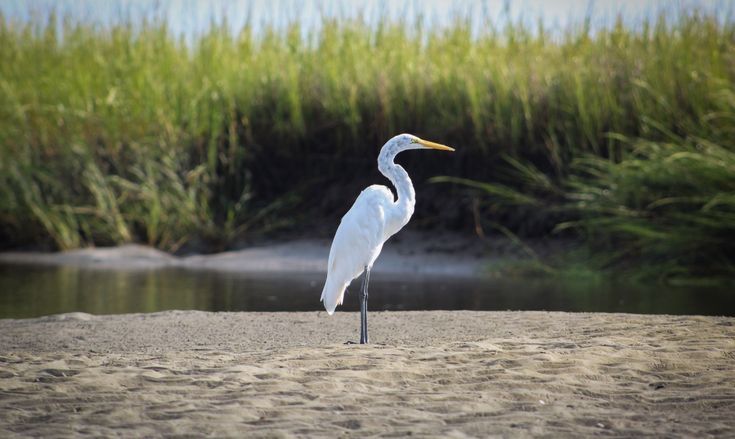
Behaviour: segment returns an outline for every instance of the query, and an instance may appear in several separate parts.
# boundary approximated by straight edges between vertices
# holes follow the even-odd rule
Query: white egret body
[[[434,149],[450,151],[455,150],[447,146],[423,140],[413,135],[403,134],[391,138],[382,148],[378,158],[378,169],[396,186],[397,200],[386,186],[373,185],[362,191],[351,208],[343,217],[333,240],[329,255],[327,279],[320,299],[331,316],[337,306],[342,304],[346,289],[353,279],[365,272],[361,294],[361,334],[360,343],[367,343],[367,291],[370,270],[381,251],[385,241],[406,225],[414,212],[415,200],[415,193],[411,180],[403,167],[394,163],[395,156],[402,151],[412,149]]]

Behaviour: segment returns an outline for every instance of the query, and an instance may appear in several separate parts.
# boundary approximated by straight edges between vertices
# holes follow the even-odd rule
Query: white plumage
[[[378,168],[395,186],[398,198],[394,198],[393,194],[386,186],[373,185],[362,191],[350,209],[343,217],[333,240],[329,256],[327,277],[322,293],[321,298],[328,313],[333,314],[335,308],[343,302],[345,291],[351,282],[366,270],[368,275],[385,242],[408,222],[414,211],[415,193],[409,176],[401,166],[394,163],[395,156],[402,151],[409,149],[422,149],[426,148],[453,151],[450,147],[422,140],[415,136],[407,134],[401,134],[390,139],[382,148],[378,158]],[[364,285],[364,303],[361,309],[363,324],[361,328],[361,342],[367,342],[366,304],[367,300],[367,281]]]
[[[394,202],[393,195],[387,187],[379,185],[372,185],[361,192],[352,207],[343,217],[333,240],[328,261],[328,273],[321,299],[328,313],[332,315],[336,307],[342,304],[345,290],[352,280],[360,276],[366,267],[370,269],[380,253],[383,245],[390,235],[386,236],[386,213]]]

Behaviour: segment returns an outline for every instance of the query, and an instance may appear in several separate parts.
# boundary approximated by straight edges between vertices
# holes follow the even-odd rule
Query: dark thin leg
[[[365,344],[369,343],[368,333],[367,316],[368,288],[370,270],[366,267],[363,279],[363,283],[360,297],[361,307],[361,329],[360,344]]]

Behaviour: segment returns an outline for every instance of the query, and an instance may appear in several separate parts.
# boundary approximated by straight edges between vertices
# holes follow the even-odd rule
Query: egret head
[[[402,151],[412,149],[431,149],[447,151],[454,151],[454,148],[433,142],[424,140],[416,136],[409,134],[400,134],[390,139],[384,146],[380,154],[386,153],[392,156]]]

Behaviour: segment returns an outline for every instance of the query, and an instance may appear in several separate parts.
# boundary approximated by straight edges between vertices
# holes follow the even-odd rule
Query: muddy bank
[[[302,238],[288,241],[263,242],[236,250],[213,254],[198,254],[178,257],[153,248],[135,244],[106,248],[88,248],[55,253],[43,252],[0,252],[0,263],[42,264],[107,269],[152,269],[168,267],[230,271],[249,273],[325,273],[331,240]],[[374,268],[374,273],[395,274],[430,274],[461,276],[476,276],[483,272],[489,257],[520,258],[523,254],[506,240],[480,241],[470,236],[462,236],[453,234],[431,235],[410,232],[394,238],[386,244]]]
[[[276,273],[325,273],[331,240],[326,239],[298,238],[285,241],[269,241],[251,244],[236,250],[212,254],[197,254],[177,256],[149,247],[135,244],[103,248],[88,248],[55,253],[26,251],[0,252],[0,264],[36,264],[90,268],[130,270],[142,270],[170,267],[271,274]],[[440,233],[419,232],[407,230],[393,237],[386,243],[373,269],[375,274],[420,275],[424,274],[467,277],[485,276],[493,264],[501,261],[505,263],[529,258],[527,250],[503,237],[479,238],[475,236],[444,232]],[[525,243],[541,258],[552,257],[574,246],[572,242],[558,239],[529,242]]]

